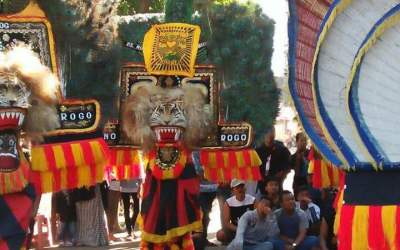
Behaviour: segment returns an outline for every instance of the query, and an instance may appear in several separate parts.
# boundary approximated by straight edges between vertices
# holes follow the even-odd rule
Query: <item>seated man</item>
[[[265,191],[267,198],[269,198],[271,201],[271,209],[274,210],[279,209],[280,207],[280,200],[279,202],[280,196],[280,181],[278,178],[274,177],[269,177],[271,178],[267,178],[265,182]]]
[[[319,236],[320,221],[321,223],[320,209],[312,200],[310,195],[309,190],[306,186],[303,186],[298,188],[296,207],[302,210],[306,213],[308,221],[309,221],[309,228],[307,233],[308,235],[312,235]]]
[[[245,183],[244,181],[233,179],[230,186],[234,195],[228,199],[224,203],[222,219],[223,219],[222,224],[223,229],[217,232],[217,239],[225,244],[229,243],[235,236],[239,219],[246,211],[254,209],[255,198],[253,196],[246,194]]]
[[[243,214],[238,223],[236,235],[234,240],[228,245],[227,250],[273,250],[273,242],[279,235],[279,230],[275,216],[272,211],[271,206],[271,202],[266,196],[262,196],[256,205],[256,210],[248,211]]]
[[[302,250],[315,250],[319,249],[319,239],[314,236],[306,236],[307,230],[309,228],[309,224],[306,213],[300,209],[296,207],[295,200],[293,194],[289,191],[283,191],[281,197],[281,206],[282,208],[275,211],[275,215],[276,215],[280,232],[280,240],[278,240],[277,245],[278,249],[283,250],[291,249]]]

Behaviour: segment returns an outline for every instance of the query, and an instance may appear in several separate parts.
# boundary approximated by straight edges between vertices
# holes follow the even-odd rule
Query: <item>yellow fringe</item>
[[[396,250],[394,246],[395,246],[396,234],[396,226],[397,228],[396,221],[396,217],[397,207],[398,206],[395,205],[391,206],[383,206],[382,209],[382,217],[383,231],[386,239],[389,244],[389,246],[393,246],[394,247],[390,249]]]
[[[365,250],[369,249],[368,240],[369,210],[369,206],[355,206],[353,222],[352,229],[352,249],[355,250]]]
[[[95,169],[96,173],[94,181],[92,178],[91,168],[88,166],[81,166],[76,168],[64,169],[59,170],[61,176],[59,185],[54,185],[55,180],[54,173],[50,171],[38,172],[40,178],[42,193],[55,192],[59,191],[63,189],[79,188],[85,186],[90,186],[94,184],[102,182],[104,179],[104,169],[105,171],[104,165],[100,164],[101,165],[96,165]],[[77,180],[77,184],[73,186],[67,182],[67,175],[71,170],[75,176]],[[53,186],[58,186],[60,189],[55,190]]]

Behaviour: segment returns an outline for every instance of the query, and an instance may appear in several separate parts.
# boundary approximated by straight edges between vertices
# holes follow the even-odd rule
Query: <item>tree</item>
[[[248,2],[243,4],[233,0],[158,0],[121,0],[118,11],[130,14],[135,13],[140,9],[139,3],[146,5],[144,9],[162,11],[166,7],[165,20],[170,21],[183,21],[198,24],[202,27],[201,41],[208,41],[208,57],[198,59],[198,63],[209,63],[217,66],[225,87],[223,94],[223,106],[226,110],[228,120],[237,121],[243,120],[252,124],[259,139],[265,130],[273,125],[278,109],[279,92],[274,81],[271,65],[274,25],[273,21],[263,14],[261,9],[258,5]],[[104,112],[108,117],[117,115],[115,102],[117,94],[119,63],[129,61],[143,62],[143,55],[126,48],[119,46],[119,41],[132,41],[141,43],[146,31],[155,23],[164,22],[163,17],[153,17],[149,19],[132,18],[119,23],[118,39],[113,39],[109,49],[103,49],[99,47],[93,34],[102,34],[104,29],[96,30],[97,25],[86,19],[86,12],[81,10],[90,6],[90,1],[72,1],[52,0],[38,0],[53,24],[57,43],[57,49],[62,67],[63,78],[67,83],[67,96],[76,98],[91,97],[98,98],[102,103]],[[14,9],[21,5],[23,0],[8,0]],[[193,16],[193,1],[199,15]],[[112,18],[112,13],[108,13],[102,20],[108,20]]]
[[[235,1],[231,1],[225,4],[215,3],[208,7],[208,13],[201,13],[208,18],[201,18],[197,21],[202,25],[202,34],[208,36],[209,46],[209,57],[208,62],[215,64],[223,75],[223,79],[225,87],[223,94],[223,103],[228,115],[228,120],[237,121],[243,120],[251,123],[256,133],[258,140],[262,139],[262,134],[273,124],[278,112],[279,92],[276,86],[271,68],[271,60],[273,49],[273,44],[274,22],[263,14],[260,7],[250,2],[244,4],[240,4]]]
[[[163,0],[121,0],[118,9],[118,14],[121,15],[132,15],[138,13],[159,12],[163,12],[164,8],[165,1]]]

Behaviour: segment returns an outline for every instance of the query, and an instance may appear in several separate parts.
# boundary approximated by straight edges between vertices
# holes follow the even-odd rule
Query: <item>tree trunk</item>
[[[149,12],[150,6],[150,0],[140,0],[139,3],[139,8],[138,13],[145,13]]]

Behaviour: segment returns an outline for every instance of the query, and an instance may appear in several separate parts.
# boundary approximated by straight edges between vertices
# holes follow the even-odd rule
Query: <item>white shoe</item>
[[[72,242],[68,241],[64,243],[64,246],[68,247],[72,247],[74,244]]]

